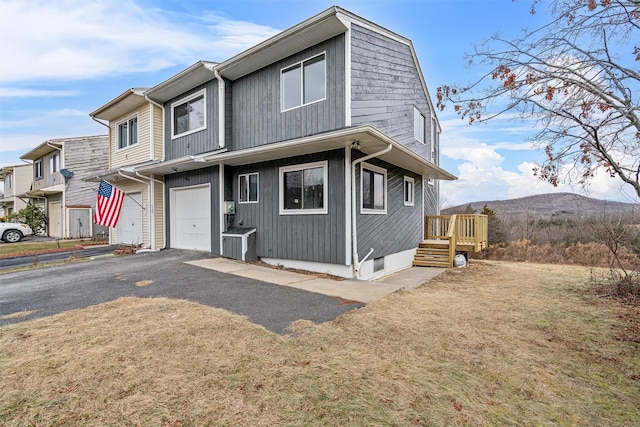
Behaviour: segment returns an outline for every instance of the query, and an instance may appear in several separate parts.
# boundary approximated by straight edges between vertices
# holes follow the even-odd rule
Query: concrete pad
[[[447,270],[446,268],[424,267],[410,267],[377,280],[373,283],[378,284],[385,284],[399,286],[408,290],[415,289]]]
[[[401,289],[415,289],[447,269],[441,268],[432,268],[412,267],[375,281],[343,280],[335,280],[320,278],[310,275],[260,266],[222,258],[190,261],[186,263],[196,266],[278,285],[286,286],[308,291],[365,303],[369,303]]]

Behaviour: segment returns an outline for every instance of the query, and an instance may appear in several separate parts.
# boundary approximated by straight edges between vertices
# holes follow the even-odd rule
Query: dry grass
[[[589,269],[575,267],[474,261],[466,270],[450,271],[412,292],[399,292],[320,326],[303,320],[292,323],[289,336],[277,336],[230,313],[181,300],[125,298],[106,304],[0,328],[0,425],[17,425],[245,425],[258,426],[291,425],[385,425],[474,426],[519,425],[640,426],[640,354],[638,341],[619,339],[629,310],[613,301],[598,298],[588,291]]]
[[[34,242],[24,241],[17,243],[5,244],[0,244],[0,258],[21,255],[32,255],[43,253],[49,253],[59,251],[63,251],[76,248],[76,246],[81,246],[94,245],[97,243],[90,240],[60,240],[58,241]]]

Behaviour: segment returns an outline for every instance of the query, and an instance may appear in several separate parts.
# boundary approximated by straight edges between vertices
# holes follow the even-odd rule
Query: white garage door
[[[172,189],[171,206],[171,247],[182,249],[197,250],[211,252],[211,213],[210,184],[201,186],[187,187]]]
[[[143,220],[142,197],[142,193],[128,193],[123,200],[120,218],[117,225],[117,229],[118,243],[123,244],[139,245],[143,243]]]

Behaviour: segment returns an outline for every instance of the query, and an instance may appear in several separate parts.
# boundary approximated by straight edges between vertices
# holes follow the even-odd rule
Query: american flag
[[[98,191],[96,208],[94,216],[94,221],[96,224],[110,227],[115,227],[118,222],[124,197],[124,193],[120,190],[114,187],[105,181],[101,181]]]

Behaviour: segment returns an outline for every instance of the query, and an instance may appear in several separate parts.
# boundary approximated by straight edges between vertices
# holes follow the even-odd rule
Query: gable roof
[[[107,103],[89,114],[93,118],[101,119],[111,121],[128,113],[138,108],[146,102],[148,102],[144,97],[144,92],[149,88],[130,88],[117,97]]]

